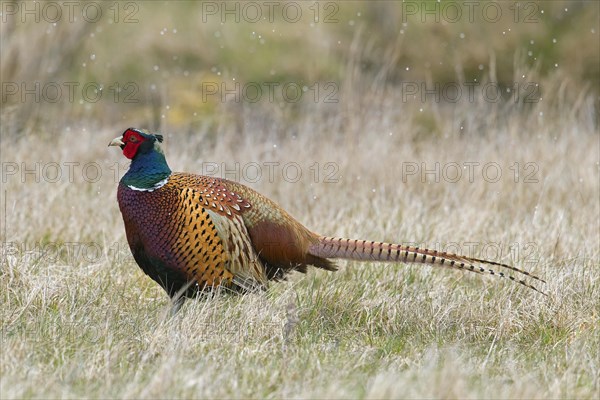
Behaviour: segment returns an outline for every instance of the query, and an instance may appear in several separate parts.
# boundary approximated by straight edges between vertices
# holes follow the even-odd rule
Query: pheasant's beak
[[[121,136],[114,139],[110,142],[108,146],[123,146],[125,145],[123,141],[122,140],[122,136]]]

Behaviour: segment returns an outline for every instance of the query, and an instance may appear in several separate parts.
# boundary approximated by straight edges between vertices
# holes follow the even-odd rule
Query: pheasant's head
[[[123,151],[123,153],[127,158],[132,159],[139,154],[146,154],[156,150],[161,152],[157,142],[163,142],[163,136],[158,134],[153,134],[141,129],[132,128],[128,128],[121,136],[114,139],[109,143],[109,146],[119,146]]]
[[[163,186],[167,182],[167,178],[171,175],[171,171],[165,159],[164,154],[159,144],[163,139],[162,135],[154,134],[140,129],[128,128],[121,136],[114,139],[110,142],[109,146],[118,146],[123,150],[123,154],[132,161],[131,165],[128,171],[121,180],[122,183],[135,190],[152,191]]]

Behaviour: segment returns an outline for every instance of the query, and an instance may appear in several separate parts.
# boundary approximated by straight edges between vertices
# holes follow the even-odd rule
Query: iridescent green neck
[[[171,175],[171,170],[167,164],[165,157],[158,145],[155,145],[153,149],[146,153],[137,154],[133,159],[128,171],[121,180],[122,183],[134,189],[149,190],[156,189],[167,178]]]

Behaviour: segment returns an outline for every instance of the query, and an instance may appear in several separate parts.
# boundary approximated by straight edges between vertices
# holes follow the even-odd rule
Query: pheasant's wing
[[[264,265],[269,279],[277,279],[282,277],[291,270],[305,272],[308,265],[329,270],[337,270],[336,266],[331,262],[323,258],[312,255],[308,251],[309,246],[319,240],[319,236],[309,230],[273,201],[250,188],[239,183],[223,179],[205,177],[201,177],[206,191],[210,190],[211,197],[217,196],[224,199],[222,206],[225,210],[213,210],[223,213],[229,210],[235,215],[241,215],[245,227],[250,238],[252,247]],[[236,209],[238,204],[240,209]],[[232,206],[236,210],[231,210]]]
[[[241,215],[243,211],[251,207],[249,201],[243,197],[239,192],[227,185],[228,181],[211,177],[182,173],[177,176],[181,186],[194,191],[194,201],[203,207],[225,217],[231,217],[235,215]]]
[[[183,225],[188,229],[183,229],[179,243],[183,246],[189,242],[186,248],[193,249],[187,253],[197,259],[190,263],[201,267],[191,273],[195,280],[211,285],[223,283],[231,283],[245,290],[252,290],[266,286],[267,280],[263,266],[253,245],[242,216],[243,211],[250,208],[250,204],[238,194],[228,188],[219,179],[201,176],[182,174],[179,184],[181,184],[180,203],[185,209],[184,213],[190,217]]]

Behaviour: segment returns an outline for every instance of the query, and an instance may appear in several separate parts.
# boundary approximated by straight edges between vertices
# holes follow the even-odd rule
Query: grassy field
[[[322,64],[320,59],[302,70],[303,54],[270,47],[289,70],[281,80],[296,79],[294,72],[327,76],[328,68],[338,71],[336,102],[304,101],[297,104],[204,101],[176,74],[162,78],[173,85],[158,98],[144,97],[135,105],[3,101],[0,149],[2,161],[0,299],[0,399],[15,398],[597,398],[600,393],[600,157],[597,87],[582,70],[598,60],[598,47],[591,46],[579,73],[565,53],[557,52],[558,71],[523,61],[518,43],[509,42],[505,53],[512,61],[495,63],[488,52],[480,84],[495,82],[493,69],[506,81],[502,87],[534,81],[540,89],[533,102],[511,95],[496,103],[483,96],[421,101],[410,96],[385,65],[363,69],[364,57],[352,49],[378,49],[377,44],[343,35],[348,26],[322,29],[329,39],[345,37],[344,53]],[[119,151],[106,145],[130,125],[160,129],[165,136],[164,150],[172,170],[212,174],[238,180],[273,199],[311,229],[323,234],[412,244],[510,263],[545,278],[544,296],[504,279],[416,265],[340,262],[339,272],[311,271],[272,285],[266,293],[188,301],[177,315],[171,317],[168,296],[137,267],[129,252],[116,199],[116,185],[129,164]],[[589,33],[588,19],[597,9],[587,13],[575,7],[582,19],[558,31],[558,43],[578,29]],[[3,51],[25,44],[38,33],[3,38]],[[164,48],[193,55],[192,42],[181,39]],[[555,27],[540,24],[526,29],[550,41]],[[3,55],[3,82],[19,79],[11,69]],[[152,82],[144,68],[130,76],[146,85]],[[167,17],[189,23],[183,7]],[[153,38],[148,34],[135,37],[145,50]],[[50,65],[65,49],[43,55]],[[118,58],[113,67],[128,72],[124,58]],[[303,77],[304,81],[325,84],[327,79]],[[446,82],[436,71],[429,82]],[[203,65],[203,56],[219,58],[208,50],[196,62]],[[194,119],[188,113],[196,104],[201,104]],[[452,58],[448,68],[461,75]],[[265,69],[250,62],[256,74]],[[437,35],[435,27],[421,28]],[[233,64],[243,61],[222,56]],[[255,75],[244,80],[265,80]]]

